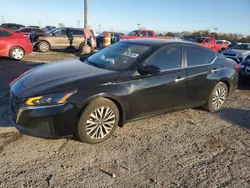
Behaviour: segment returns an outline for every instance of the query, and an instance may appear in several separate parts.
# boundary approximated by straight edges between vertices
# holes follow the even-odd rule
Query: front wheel
[[[219,82],[214,88],[210,95],[207,104],[203,108],[211,112],[215,112],[219,110],[220,110],[226,99],[228,95],[228,89],[226,84],[222,82]]]
[[[117,107],[113,102],[108,99],[104,98],[99,98],[88,104],[81,116],[77,127],[77,131],[76,133],[79,139],[85,143],[94,144],[100,143],[104,141],[110,137],[112,135],[116,128],[118,124],[119,120],[119,111]]]
[[[38,44],[38,50],[41,52],[46,52],[50,51],[50,46],[48,42],[42,41]]]

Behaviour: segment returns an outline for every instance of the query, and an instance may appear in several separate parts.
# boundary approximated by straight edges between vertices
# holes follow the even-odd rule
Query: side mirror
[[[144,66],[140,66],[137,70],[139,74],[144,75],[155,75],[161,72],[160,71],[160,70],[157,66],[153,65],[146,65]]]

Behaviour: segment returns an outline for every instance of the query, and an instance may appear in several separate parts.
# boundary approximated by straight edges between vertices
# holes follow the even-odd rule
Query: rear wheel
[[[49,43],[45,41],[41,41],[38,45],[38,50],[41,52],[46,52],[50,51],[50,47]]]
[[[226,84],[222,82],[219,82],[214,88],[210,95],[207,104],[203,108],[211,112],[215,112],[219,110],[220,110],[226,99],[228,95],[228,89]]]
[[[25,53],[23,49],[19,47],[13,47],[10,52],[10,57],[17,60],[20,60],[24,57]]]
[[[101,143],[107,139],[112,135],[116,128],[118,124],[119,120],[119,111],[117,107],[113,102],[108,99],[104,98],[100,98],[95,100],[89,104],[87,106],[81,116],[77,127],[77,135],[80,140],[86,143],[93,144]]]

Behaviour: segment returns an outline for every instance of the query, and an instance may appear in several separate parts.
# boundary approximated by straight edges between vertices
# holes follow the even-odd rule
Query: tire
[[[50,51],[50,47],[49,43],[45,41],[40,41],[42,42],[39,42],[38,46],[38,50],[41,52],[46,52]]]
[[[109,138],[112,135],[116,128],[118,124],[119,120],[119,111],[117,107],[113,102],[108,99],[104,98],[99,98],[88,104],[81,115],[77,128],[76,134],[79,139],[83,142],[90,144],[97,144],[102,142]],[[105,120],[102,119],[106,117],[106,122],[104,125]],[[100,134],[102,133],[98,130],[102,130],[103,135]],[[107,122],[110,122],[109,127],[107,123]],[[89,132],[87,132],[87,129],[89,129]],[[95,131],[97,131],[96,135]],[[110,117],[115,116],[112,118]],[[92,132],[91,130],[92,127]]]
[[[86,43],[81,43],[79,46],[78,52],[81,54],[82,52],[83,54],[83,48],[85,44]]]
[[[19,60],[23,59],[23,58],[25,54],[24,50],[22,48],[18,47],[13,47],[10,51],[10,58],[17,59],[15,60]]]
[[[226,84],[222,82],[219,82],[214,88],[211,93],[208,100],[206,105],[202,107],[206,110],[211,112],[215,112],[221,109],[221,108],[225,101],[228,96],[228,88]]]

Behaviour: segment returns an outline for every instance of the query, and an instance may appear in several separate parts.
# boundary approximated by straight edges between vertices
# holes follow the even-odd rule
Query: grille
[[[16,118],[17,112],[19,109],[22,102],[22,100],[14,95],[14,94],[11,90],[10,95],[10,100],[11,108]]]
[[[237,54],[232,54],[224,53],[224,55],[231,56],[235,57],[236,55]]]

